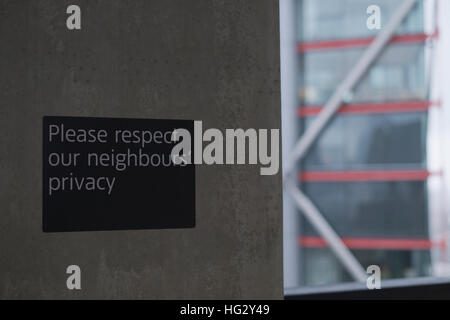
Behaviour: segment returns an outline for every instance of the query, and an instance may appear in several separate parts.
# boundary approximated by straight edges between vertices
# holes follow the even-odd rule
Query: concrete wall
[[[282,298],[282,211],[281,176],[259,176],[259,166],[198,166],[196,174],[196,229],[86,232],[43,234],[42,229],[42,115],[55,115],[190,119],[202,120],[205,128],[280,128],[278,0],[30,0],[0,0],[0,298]],[[69,4],[78,4],[82,11],[82,30],[69,32],[66,27],[66,9]],[[75,263],[82,268],[82,291],[66,289],[66,267]]]

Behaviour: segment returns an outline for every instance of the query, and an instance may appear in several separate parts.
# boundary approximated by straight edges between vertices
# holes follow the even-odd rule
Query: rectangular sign
[[[173,131],[180,128],[188,130],[193,137],[194,122],[189,120],[122,119],[116,118],[68,117],[45,116],[43,120],[43,232],[50,232],[149,229],[182,228],[191,228],[195,226],[195,166],[182,161],[175,165],[171,158],[171,150],[178,142],[172,140]]]

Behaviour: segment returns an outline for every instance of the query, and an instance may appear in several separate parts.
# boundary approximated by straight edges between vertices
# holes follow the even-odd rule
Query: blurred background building
[[[286,191],[284,197],[284,268],[286,288],[328,285],[361,280],[351,269],[352,263],[364,271],[370,265],[380,266],[383,279],[447,276],[450,272],[447,247],[449,222],[445,168],[448,163],[448,102],[449,64],[448,21],[450,17],[450,0],[280,0],[284,167],[288,167],[298,142],[317,119],[341,84],[345,82],[365,53],[408,1],[414,3],[406,11],[401,22],[389,36],[389,40],[382,48],[351,89],[341,96],[338,109],[299,161],[295,161],[290,175],[285,174],[286,179],[294,177],[296,187],[336,235],[347,250],[347,255],[332,247],[323,230],[305,212],[305,208]],[[377,5],[381,10],[381,29],[368,30],[366,22],[370,15],[366,11],[370,5]]]

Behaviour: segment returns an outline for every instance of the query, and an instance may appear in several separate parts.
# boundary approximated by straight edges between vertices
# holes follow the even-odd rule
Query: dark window
[[[428,238],[428,222],[426,194],[426,183],[422,181],[388,181],[386,182],[349,182],[303,183],[302,188],[327,220],[341,237],[363,237],[367,238],[376,237],[399,238]],[[309,224],[305,222],[302,235],[318,235]]]
[[[385,168],[394,169],[413,169],[424,168],[426,159],[425,142],[427,113],[388,114],[338,115],[333,119],[310,150],[303,163],[303,170],[328,169],[332,170],[343,169],[381,169]],[[303,119],[306,129],[317,117],[307,117]]]
[[[361,0],[305,0],[299,2],[298,11],[298,23],[297,32],[299,41],[318,41],[351,38],[368,37],[375,36],[379,30],[371,30],[365,28],[368,15],[366,15],[366,8],[370,5],[375,4],[379,6],[381,10],[381,24],[383,27],[404,0],[379,0],[375,1]],[[406,34],[419,33],[423,32],[423,4],[420,0],[412,12],[411,12],[398,30],[396,34]]]
[[[424,47],[422,43],[418,44],[397,44],[389,46],[381,55],[358,84],[354,90],[345,97],[348,103],[363,102],[379,102],[405,100],[425,100],[427,92],[425,81]],[[327,51],[312,51],[299,55],[299,97],[301,105],[324,105],[336,88],[336,84],[341,82],[364,52],[365,48],[353,48]]]
[[[382,275],[382,279],[392,279],[414,277],[422,277],[430,275],[430,267],[431,259],[430,252],[426,250],[351,250],[360,263],[365,266],[374,265],[380,266]],[[330,249],[326,248],[304,248],[302,257],[304,261],[302,272],[304,281],[301,285],[308,286],[326,285],[352,281],[353,280],[337,259]],[[332,264],[333,268],[329,268]]]

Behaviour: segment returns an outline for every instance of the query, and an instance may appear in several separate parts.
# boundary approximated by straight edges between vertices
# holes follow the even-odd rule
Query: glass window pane
[[[339,114],[333,119],[308,152],[302,164],[302,170],[319,170],[380,169],[418,169],[425,168],[426,156],[426,126],[427,114],[422,112],[415,113],[393,114],[371,114],[357,115],[353,114],[345,115]],[[304,128],[308,128],[317,117],[307,117],[303,119]]]
[[[426,100],[427,90],[425,83],[424,45],[420,44],[398,44],[389,46],[381,55],[357,85],[355,89],[346,98],[348,103],[417,100]],[[337,85],[344,79],[356,62],[362,55],[364,48],[355,48],[329,51],[316,51],[306,52],[299,56],[299,99],[301,105],[323,105],[335,90]]]
[[[302,188],[306,195],[310,198],[330,224],[341,237],[361,237],[368,238],[375,237],[398,238],[426,238],[428,234],[428,229],[426,191],[426,183],[422,181],[397,181],[371,182],[324,182],[303,183]],[[303,235],[317,235],[316,231],[307,223],[303,223]]]
[[[381,274],[382,279],[393,279],[413,277],[422,277],[431,275],[431,253],[427,250],[352,250],[352,252],[360,263],[365,266],[374,265],[380,266]],[[345,282],[351,282],[353,279],[342,266],[330,249],[326,248],[302,248],[302,259],[304,262],[302,270],[302,286],[309,286],[330,285]]]
[[[299,41],[320,41],[350,38],[372,37],[377,34],[378,30],[369,30],[366,26],[366,21],[369,16],[365,14],[368,6],[375,4],[379,6],[381,10],[381,26],[383,27],[392,16],[403,0],[377,0],[376,2],[367,0],[304,0],[298,2],[298,23],[297,32]],[[423,15],[423,4],[420,0],[412,12],[408,16],[397,31],[397,34],[403,34],[422,33],[424,28]]]

